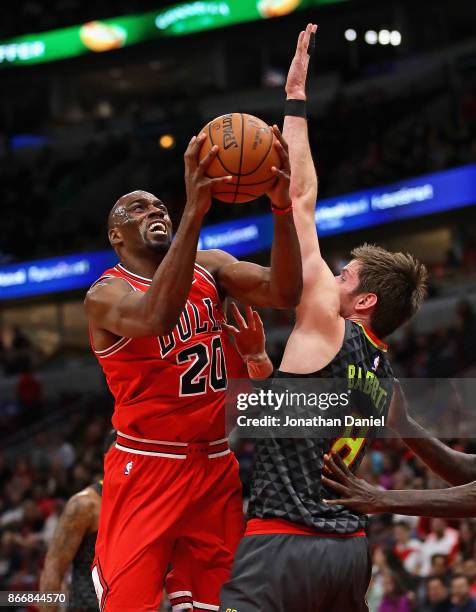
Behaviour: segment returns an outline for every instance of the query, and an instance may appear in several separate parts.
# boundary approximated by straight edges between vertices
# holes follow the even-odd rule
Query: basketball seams
[[[269,142],[268,148],[262,159],[259,163],[252,171],[245,173],[242,174],[242,176],[247,176],[252,174],[256,172],[263,164],[266,160],[270,152],[274,139],[272,131],[270,129],[271,135],[270,144]]]
[[[245,135],[244,126],[244,120],[243,115],[244,114],[240,113],[241,123],[241,142],[239,167],[238,171],[236,187],[232,203],[236,203],[236,199],[239,189],[241,176],[241,172],[243,160],[244,142]]]
[[[242,182],[239,184],[243,187],[260,185],[269,182],[275,181],[277,177],[273,176],[269,178],[262,181],[255,182],[251,183],[246,183]],[[232,182],[230,182],[226,184],[232,187],[236,186],[236,183]],[[246,175],[241,175],[244,176]]]
[[[258,196],[254,193],[250,193],[242,191],[240,191],[235,195],[240,196],[249,196],[253,198],[253,199],[257,199],[262,196]],[[235,192],[217,192],[213,194],[215,195],[213,196],[220,195],[230,195],[234,193]]]
[[[229,174],[236,176],[237,174],[238,173],[232,171],[225,165],[220,157],[220,152],[219,150],[215,159],[219,162],[223,169]],[[211,126],[213,122],[212,120],[208,125],[209,138],[212,146],[216,144],[213,139],[212,135]],[[212,178],[214,177],[209,177]]]
[[[241,195],[252,196],[256,199],[262,196],[255,196],[257,195],[253,193],[243,192],[245,191],[241,191],[237,193],[237,195]],[[216,192],[217,195],[229,195],[235,192]]]

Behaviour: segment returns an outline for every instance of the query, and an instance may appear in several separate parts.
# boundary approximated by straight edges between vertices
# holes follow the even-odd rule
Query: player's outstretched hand
[[[202,133],[197,136],[192,137],[184,155],[185,167],[185,179],[187,199],[187,207],[190,207],[197,214],[204,216],[209,209],[211,204],[212,192],[213,183],[228,182],[232,181],[232,176],[227,176],[216,178],[209,178],[206,171],[219,152],[219,146],[214,145],[203,159],[199,162],[199,153],[207,136]]]
[[[274,145],[281,159],[281,169],[277,169],[274,165],[271,169],[277,178],[270,190],[266,193],[275,207],[283,209],[287,208],[291,205],[291,201],[289,193],[290,179],[291,172],[288,148],[288,144],[284,139],[277,125],[273,125],[272,129],[276,139]]]
[[[253,360],[266,356],[265,349],[265,334],[263,324],[259,314],[249,306],[245,307],[246,321],[234,301],[231,305],[231,309],[236,325],[236,327],[227,323],[222,323],[223,328],[234,337],[237,349],[244,361]]]
[[[296,51],[290,66],[285,87],[287,98],[298,99],[306,99],[306,84],[310,55],[313,49],[314,39],[318,25],[309,23],[304,31],[299,34]]]
[[[338,453],[334,452],[324,456],[324,469],[322,477],[322,484],[327,488],[334,491],[339,495],[339,499],[326,499],[322,501],[331,506],[340,505],[344,505],[362,513],[372,513],[379,512],[379,497],[382,493],[379,489],[369,484],[364,480],[358,478],[351,472]]]

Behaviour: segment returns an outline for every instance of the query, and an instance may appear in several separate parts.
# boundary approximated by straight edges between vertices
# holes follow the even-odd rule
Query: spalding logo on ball
[[[216,118],[209,122],[201,131],[207,135],[200,152],[200,160],[206,156],[212,146],[219,145],[218,154],[209,167],[207,173],[212,178],[230,175],[234,178],[230,183],[221,183],[213,185],[213,196],[220,201],[231,203],[244,203],[255,199],[266,193],[277,178],[270,169],[274,166],[280,169],[281,163],[279,155],[273,144],[276,139],[270,126],[260,119],[251,115],[242,113],[230,113]]]

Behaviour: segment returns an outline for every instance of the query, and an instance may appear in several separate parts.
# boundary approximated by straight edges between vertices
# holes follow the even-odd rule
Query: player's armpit
[[[121,337],[133,338],[154,335],[162,335],[168,332],[160,327],[160,309],[157,304],[156,312],[148,316],[144,304],[144,293],[134,290],[125,280],[118,278],[109,278],[96,283],[88,292],[85,299],[85,307],[89,321],[99,328]]]
[[[67,569],[74,558],[81,543],[91,524],[94,514],[94,504],[86,493],[78,493],[67,502],[55,531],[46,556],[43,571],[40,578],[40,592],[51,592],[60,591],[62,582]]]

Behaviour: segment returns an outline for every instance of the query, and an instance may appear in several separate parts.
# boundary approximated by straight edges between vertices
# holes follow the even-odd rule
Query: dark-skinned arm
[[[206,170],[218,153],[218,146],[214,146],[202,161],[198,162],[199,152],[206,136],[202,134],[191,139],[185,155],[185,177],[187,200],[183,215],[175,237],[170,248],[154,275],[149,289],[145,292],[135,292],[123,279],[105,279],[91,288],[86,297],[85,306],[89,320],[97,327],[108,331],[116,335],[130,338],[170,333],[176,324],[185,305],[192,284],[198,239],[203,218],[211,204],[211,188],[214,182],[230,181],[232,177],[226,177],[211,179],[206,176]]]
[[[433,472],[452,485],[461,485],[476,481],[476,455],[462,453],[451,448],[436,438],[430,436],[428,432],[413,419],[408,412],[408,403],[399,383],[396,382],[387,420],[388,426],[398,434],[404,442]]]
[[[39,591],[44,592],[60,592],[67,569],[73,560],[84,537],[89,530],[94,516],[94,503],[89,497],[87,493],[82,492],[73,496],[67,503],[60,518],[48,550],[40,580]],[[47,612],[56,612],[58,606],[51,606],[44,608]]]
[[[465,485],[446,489],[428,490],[381,490],[358,478],[351,472],[337,453],[325,456],[325,473],[322,477],[322,482],[327,489],[332,490],[338,495],[338,499],[323,500],[328,506],[344,505],[362,513],[394,513],[415,516],[461,518],[476,516],[476,481]]]

